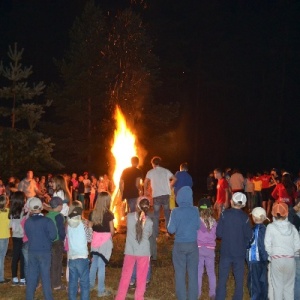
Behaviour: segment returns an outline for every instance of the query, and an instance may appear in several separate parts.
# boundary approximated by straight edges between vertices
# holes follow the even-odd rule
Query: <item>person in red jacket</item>
[[[278,202],[283,202],[287,204],[289,206],[294,206],[295,204],[295,200],[297,196],[297,192],[294,184],[291,179],[290,175],[287,172],[286,174],[282,176],[281,183],[278,183],[272,193],[272,197]]]

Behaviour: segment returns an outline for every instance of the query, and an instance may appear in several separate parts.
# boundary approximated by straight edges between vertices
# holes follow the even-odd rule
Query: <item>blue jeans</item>
[[[300,299],[300,257],[298,256],[295,257],[296,267],[295,282],[294,295],[294,299]]]
[[[243,299],[243,290],[244,272],[245,258],[241,257],[222,257],[222,254],[221,256],[219,266],[219,278],[216,291],[216,300],[222,300],[226,299],[226,285],[229,273],[232,265],[235,281],[235,291],[232,300],[239,300]]]
[[[138,198],[129,198],[131,199],[127,199],[127,203],[129,207],[130,212],[134,212],[136,211],[137,199]]]
[[[153,198],[154,208],[154,217],[153,230],[153,234],[156,238],[158,236],[159,230],[159,223],[160,211],[160,207],[163,206],[164,213],[165,219],[165,224],[166,230],[169,221],[170,213],[170,204],[169,206],[170,199],[170,195],[164,195],[156,197]]]
[[[134,266],[133,271],[130,282],[133,283],[137,282],[136,281],[137,274],[136,276],[137,269],[137,266],[135,262]],[[149,263],[149,266],[147,274],[146,282],[150,282],[151,276],[151,263]]]
[[[4,281],[4,266],[5,258],[7,251],[9,239],[7,238],[3,238],[5,239],[0,239],[0,281]]]
[[[69,259],[68,263],[69,269],[69,283],[68,292],[69,300],[76,300],[77,298],[78,282],[79,279],[80,288],[81,292],[80,295],[80,299],[82,300],[86,300],[90,298],[90,294],[89,273],[89,261],[86,257],[86,259],[80,258],[82,259]]]
[[[94,287],[97,273],[98,271],[98,293],[100,294],[104,292],[105,290],[105,263],[102,258],[96,255],[93,255],[92,262],[90,269],[89,277],[90,281],[90,287],[91,289]]]
[[[24,271],[26,280],[27,280],[27,276],[28,264],[28,242],[24,242],[26,243],[23,243],[22,247],[22,251],[24,259]]]
[[[184,243],[175,242],[172,255],[175,272],[175,283],[176,295],[178,300],[198,300],[198,261],[199,259],[197,242]],[[188,274],[188,290],[186,287],[186,271]]]
[[[29,252],[28,261],[27,283],[26,292],[26,300],[30,300],[34,299],[35,292],[38,282],[38,281],[41,276],[44,298],[46,300],[53,300],[53,295],[52,295],[50,275],[51,257],[51,253],[39,253]]]

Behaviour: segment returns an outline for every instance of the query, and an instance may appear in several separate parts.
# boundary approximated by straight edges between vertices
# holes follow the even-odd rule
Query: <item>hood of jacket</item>
[[[294,225],[293,225],[289,222],[287,218],[284,220],[276,220],[274,217],[273,219],[273,223],[274,225],[281,234],[285,236],[289,236],[292,235],[292,229]]]
[[[183,186],[185,187],[180,188],[178,192],[177,191],[176,201],[179,207],[186,207],[193,206],[193,193],[192,189],[188,186]]]
[[[73,228],[79,227],[78,226],[81,222],[81,216],[76,216],[72,218],[68,218],[68,222],[67,220],[69,226]]]

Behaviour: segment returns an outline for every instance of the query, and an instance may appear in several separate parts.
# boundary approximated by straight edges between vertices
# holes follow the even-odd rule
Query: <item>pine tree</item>
[[[0,114],[3,118],[0,127],[0,159],[3,175],[7,175],[16,174],[28,168],[33,168],[42,169],[44,165],[51,164],[52,166],[61,167],[62,165],[52,158],[51,154],[54,146],[50,138],[45,137],[42,133],[37,132],[35,129],[41,117],[44,112],[44,108],[50,106],[52,102],[41,103],[37,103],[33,100],[41,95],[45,87],[44,83],[40,82],[30,87],[27,80],[32,73],[32,66],[28,67],[23,67],[21,62],[24,49],[18,50],[17,43],[15,43],[13,48],[9,46],[8,56],[10,60],[9,66],[6,68],[1,60],[0,67],[0,74],[3,79],[3,86],[8,81],[8,85],[0,88],[0,97],[1,101]]]

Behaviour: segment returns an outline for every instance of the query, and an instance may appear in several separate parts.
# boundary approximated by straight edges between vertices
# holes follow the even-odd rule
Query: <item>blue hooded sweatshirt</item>
[[[198,208],[193,206],[193,193],[191,188],[187,186],[183,186],[178,192],[176,197],[176,201],[179,207],[173,209],[170,218],[168,226],[168,230],[171,234],[175,233],[175,242],[182,243],[188,243],[197,241],[197,231],[200,227],[200,220],[199,215]]]

